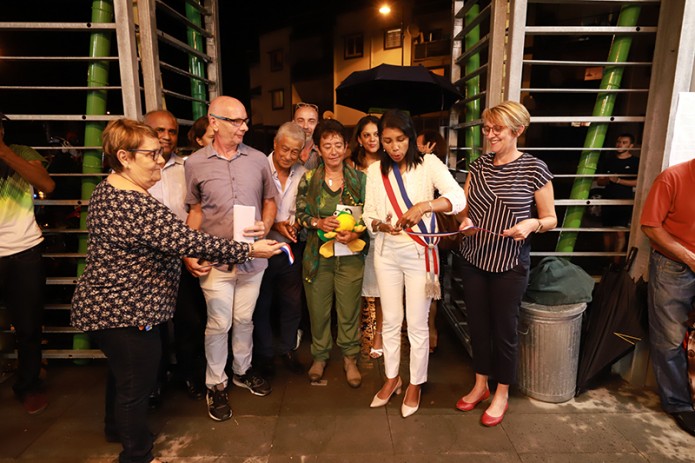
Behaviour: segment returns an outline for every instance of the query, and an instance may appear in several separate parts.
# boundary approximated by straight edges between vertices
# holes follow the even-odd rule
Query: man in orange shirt
[[[650,259],[648,300],[651,354],[663,409],[674,417],[679,426],[689,433],[695,436],[695,412],[688,386],[688,370],[686,353],[682,346],[686,331],[685,323],[695,301],[695,200],[695,159],[672,166],[661,173],[654,181],[643,209],[640,222],[642,230],[649,239],[653,248]]]

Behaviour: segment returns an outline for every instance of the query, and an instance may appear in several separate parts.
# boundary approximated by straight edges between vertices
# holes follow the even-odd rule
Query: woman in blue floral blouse
[[[242,263],[255,258],[267,258],[280,252],[280,244],[263,239],[252,244],[236,242],[214,237],[187,227],[168,208],[148,194],[148,190],[160,179],[164,160],[156,132],[146,125],[125,119],[109,122],[103,133],[103,151],[112,173],[96,187],[90,199],[87,224],[89,235],[86,269],[77,284],[72,303],[71,324],[91,335],[108,359],[109,373],[106,389],[105,431],[107,440],[120,442],[124,446],[118,461],[139,463],[160,462],[152,456],[153,438],[147,427],[148,396],[154,385],[161,354],[161,344],[156,326],[169,320],[174,313],[182,256],[197,257],[211,262],[230,264]]]

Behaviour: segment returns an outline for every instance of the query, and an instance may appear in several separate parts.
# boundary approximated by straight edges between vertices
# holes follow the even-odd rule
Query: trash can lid
[[[545,305],[523,301],[521,301],[521,310],[527,312],[532,315],[555,318],[569,318],[583,313],[587,306],[585,302],[573,304],[553,305]]]

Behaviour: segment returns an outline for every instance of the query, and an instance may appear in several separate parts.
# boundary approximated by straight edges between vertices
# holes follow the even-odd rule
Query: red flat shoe
[[[508,404],[506,404],[502,414],[498,417],[492,417],[485,412],[483,414],[481,418],[481,424],[488,427],[492,427],[496,426],[502,422],[506,412],[508,409]]]
[[[477,405],[479,403],[490,397],[490,393],[488,389],[477,401],[473,402],[467,402],[463,400],[463,398],[459,399],[459,400],[456,404],[456,408],[461,411],[470,411],[474,409]]]

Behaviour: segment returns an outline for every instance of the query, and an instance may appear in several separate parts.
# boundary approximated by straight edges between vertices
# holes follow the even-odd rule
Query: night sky
[[[258,37],[260,33],[290,24],[311,27],[324,27],[332,22],[338,10],[359,8],[370,2],[362,0],[347,2],[296,0],[292,2],[271,2],[220,0],[220,19],[223,89],[224,94],[236,96],[248,104],[249,96],[249,66],[258,60]],[[53,55],[76,56],[86,56],[89,43],[88,34],[75,32],[11,32],[0,32],[0,54],[39,56]],[[15,61],[0,61],[0,85],[86,85],[86,63],[23,63]],[[37,22],[46,21],[87,22],[91,20],[92,0],[40,0],[36,2],[3,1],[0,21]],[[9,113],[25,113],[28,100],[36,113],[81,113],[84,109],[84,97],[64,99],[54,93],[33,91],[4,91],[0,92],[0,108]],[[117,113],[120,108],[116,98],[109,98],[109,105],[112,112]],[[176,5],[183,12],[183,0],[166,0],[167,4]],[[161,60],[168,60],[166,47],[160,45]],[[115,74],[112,82],[118,81],[117,66],[111,65],[111,73]],[[159,13],[158,24],[162,24],[168,17]],[[111,52],[115,55],[115,39]],[[186,67],[185,61],[176,65]]]

